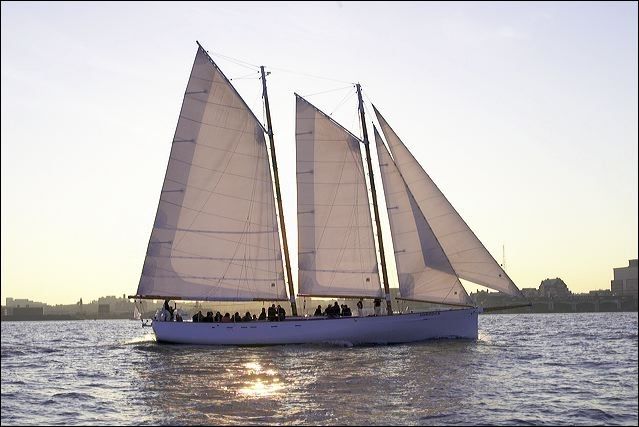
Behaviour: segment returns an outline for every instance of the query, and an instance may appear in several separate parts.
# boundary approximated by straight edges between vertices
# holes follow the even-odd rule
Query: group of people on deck
[[[314,316],[325,316],[331,318],[344,317],[348,317],[352,316],[352,312],[349,306],[345,304],[340,305],[335,301],[333,305],[328,305],[323,312],[320,304],[315,311]],[[374,301],[374,315],[377,316],[381,315],[381,299],[377,298]],[[357,303],[357,313],[359,317],[364,317],[363,305],[363,301],[361,298]]]
[[[286,312],[284,308],[279,305],[272,304],[268,309],[262,308],[259,317],[247,311],[243,317],[237,312],[233,315],[227,312],[223,315],[218,311],[214,314],[209,310],[205,317],[201,310],[192,316],[192,322],[215,323],[232,323],[256,321],[283,321],[286,317]],[[333,305],[329,304],[323,311],[321,305],[318,305],[313,316],[325,316],[331,318],[348,317],[352,316],[352,310],[345,304],[339,305],[336,300]],[[166,299],[163,307],[169,314],[170,321],[182,322],[183,320],[175,307],[171,307]],[[381,315],[381,300],[376,298],[374,302],[375,316]],[[363,317],[363,302],[361,298],[357,303],[357,311],[359,317]]]
[[[207,312],[205,317],[200,310],[192,318],[192,322],[227,323],[232,323],[256,321],[262,321],[266,320],[271,321],[281,321],[285,320],[286,314],[285,309],[279,305],[272,304],[267,310],[263,307],[259,317],[247,311],[243,317],[237,312],[232,316],[227,312],[223,317],[219,311],[214,315],[212,311]]]
[[[328,305],[323,312],[320,304],[315,311],[314,316],[326,316],[330,318],[344,317],[348,317],[352,316],[352,312],[348,305],[344,304],[340,305],[335,301],[333,305]]]

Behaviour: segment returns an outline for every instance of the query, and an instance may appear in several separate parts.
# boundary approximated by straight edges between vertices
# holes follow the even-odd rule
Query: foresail
[[[375,138],[393,243],[401,296],[402,298],[459,305],[473,305],[472,301],[461,284],[451,265],[399,172],[375,127]]]
[[[301,97],[297,96],[296,107],[297,188],[298,209],[299,295],[382,297],[368,196],[360,148],[361,141]]]
[[[454,270],[461,279],[467,280],[513,296],[523,296],[519,290],[468,226],[388,124],[375,107],[375,112],[397,167],[425,218],[449,260]]]
[[[155,220],[137,293],[141,296],[175,297],[198,300],[220,300],[287,299],[270,169],[263,128],[242,99],[201,46],[197,53],[183,101]]]

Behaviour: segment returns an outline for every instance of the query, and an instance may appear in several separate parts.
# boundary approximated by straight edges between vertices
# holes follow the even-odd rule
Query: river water
[[[407,345],[343,347],[325,345],[299,345],[264,347],[215,347],[156,344],[149,328],[141,328],[139,322],[123,320],[48,322],[1,322],[1,425],[80,424],[104,425],[141,424],[163,425],[222,424],[420,425],[480,424],[541,425],[638,425],[638,320],[637,313],[575,313],[559,314],[481,315],[478,341],[441,340]]]

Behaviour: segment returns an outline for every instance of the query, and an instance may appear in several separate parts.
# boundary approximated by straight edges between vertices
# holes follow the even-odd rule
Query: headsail
[[[347,296],[382,297],[368,196],[360,148],[361,141],[307,101],[297,95],[296,108],[296,130],[298,209],[299,294],[318,296]]]
[[[137,293],[141,296],[173,297],[198,300],[220,300],[287,299],[283,276],[282,259],[270,168],[263,127],[227,79],[203,49],[199,47],[184,97],[156,216]]]
[[[517,287],[498,264],[446,198],[388,124],[378,110],[374,107],[377,117],[398,169],[425,218],[444,251],[457,275],[461,278],[513,296],[523,296]]]
[[[474,305],[472,301],[464,289],[433,232],[428,224],[384,144],[375,126],[374,129],[378,155],[393,243],[401,296],[403,298],[449,304]]]

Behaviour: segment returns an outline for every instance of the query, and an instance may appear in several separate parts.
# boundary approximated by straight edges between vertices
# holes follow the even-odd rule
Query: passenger
[[[207,323],[213,323],[214,319],[213,320],[213,315],[212,311],[208,311],[206,316],[203,321]]]
[[[333,310],[333,306],[329,304],[326,308],[324,312],[325,315],[330,318],[334,317]]]
[[[266,320],[267,318],[266,312],[264,307],[263,309],[262,307],[262,310],[259,316],[258,320]]]
[[[277,319],[277,312],[275,306],[275,304],[272,304],[272,306],[268,308],[268,312],[267,316],[269,321],[276,321]]]
[[[284,308],[279,305],[278,306],[278,320],[280,321],[284,321],[286,316],[286,313]]]
[[[221,321],[223,323],[231,323],[232,321],[232,320],[229,313],[227,311]]]
[[[180,312],[176,312],[175,317],[175,321],[178,322],[183,322],[183,318],[182,317],[179,313]]]
[[[357,308],[358,314],[359,317],[363,317],[363,301],[364,300],[360,299],[357,304]]]
[[[198,311],[193,317],[193,322],[203,322],[204,318],[204,317],[201,311]]]
[[[377,298],[375,298],[374,303],[374,310],[375,316],[377,316],[381,315],[381,299]]]
[[[317,309],[315,311],[314,316],[323,316],[321,305],[318,305]]]
[[[347,317],[348,317],[352,316],[352,312],[348,305],[344,304],[342,312],[342,316]]]
[[[242,320],[241,316],[240,316],[239,312],[236,312],[233,317],[233,321],[236,322],[241,322]]]
[[[165,299],[163,308],[169,313],[170,317],[169,321],[170,320],[173,320],[173,314],[175,309],[170,306],[169,304],[169,300],[167,299]]]
[[[214,322],[218,323],[222,321],[222,316],[220,312],[218,311],[217,311],[214,317]]]
[[[340,308],[336,300],[333,307],[333,314],[335,317],[339,317],[340,315]]]
[[[257,317],[254,313],[252,316],[252,321],[257,321]]]
[[[247,311],[245,315],[242,320],[246,322],[247,321],[251,321],[253,320],[251,316],[250,312]]]

